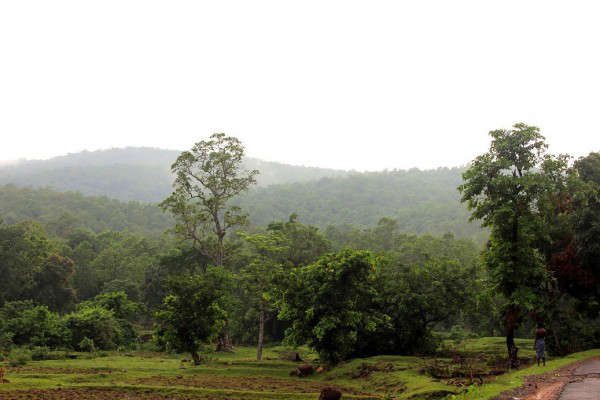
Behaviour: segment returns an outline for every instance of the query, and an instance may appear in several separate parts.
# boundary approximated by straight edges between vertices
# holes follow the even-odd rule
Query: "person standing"
[[[545,341],[546,331],[541,324],[538,324],[535,334],[534,349],[536,352],[536,358],[538,366],[540,366],[540,361],[541,359],[545,367]]]

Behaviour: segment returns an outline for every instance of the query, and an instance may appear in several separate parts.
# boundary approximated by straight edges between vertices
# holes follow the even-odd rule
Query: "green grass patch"
[[[462,394],[463,389],[446,379],[433,377],[424,373],[433,359],[424,357],[380,356],[353,360],[343,363],[329,371],[304,378],[290,376],[290,372],[296,368],[299,363],[279,359],[284,352],[297,351],[305,361],[310,362],[318,357],[307,348],[291,349],[280,346],[270,346],[263,351],[263,361],[255,361],[256,351],[254,347],[238,347],[234,353],[206,353],[208,361],[198,367],[181,359],[189,359],[189,355],[146,352],[110,353],[105,357],[79,357],[74,359],[30,361],[22,367],[11,368],[6,364],[8,384],[0,385],[0,393],[21,390],[73,389],[78,391],[109,390],[127,391],[135,399],[135,393],[155,393],[159,395],[179,395],[192,398],[231,399],[317,399],[322,388],[329,385],[339,388],[347,399],[390,399],[405,400],[432,399],[455,394],[457,399],[485,399],[522,384],[524,376],[548,371],[578,360],[600,354],[600,350],[576,354],[562,359],[550,360],[545,368],[528,368],[498,377],[482,386],[473,386],[472,393]],[[489,360],[502,360],[506,353],[504,338],[467,339],[459,344],[453,342],[444,344],[443,350],[450,353],[438,358],[436,362],[446,363],[461,372],[456,360],[472,359],[477,368],[484,370]],[[516,342],[521,348],[520,357],[533,357],[533,341],[523,339]]]

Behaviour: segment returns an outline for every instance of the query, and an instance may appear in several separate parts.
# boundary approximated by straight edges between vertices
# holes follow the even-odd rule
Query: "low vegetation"
[[[180,396],[188,398],[233,399],[317,399],[323,387],[338,388],[345,398],[366,399],[429,399],[468,391],[471,384],[481,380],[494,386],[508,387],[503,377],[498,377],[498,368],[506,368],[506,361],[496,365],[492,361],[503,359],[504,343],[501,338],[480,338],[445,344],[438,357],[379,356],[354,359],[329,370],[301,378],[289,375],[301,363],[312,363],[316,368],[318,355],[307,348],[291,349],[279,346],[265,346],[263,361],[255,361],[254,347],[236,347],[234,353],[216,353],[209,350],[203,354],[205,362],[196,367],[183,355],[142,351],[98,353],[58,353],[65,359],[53,360],[53,354],[48,354],[48,359],[36,361],[27,360],[24,365],[10,365],[10,361],[5,362],[7,384],[0,386],[0,399],[7,399],[20,393],[43,393],[48,398],[63,399],[75,394],[80,398],[92,398],[96,393],[119,392],[127,394],[128,398],[159,398],[163,396]],[[451,376],[439,376],[431,372],[431,366],[443,364],[452,369]],[[286,361],[286,353],[299,353],[302,362]],[[529,340],[517,340],[524,349],[530,348],[533,343]],[[529,364],[533,361],[533,351],[525,350],[524,356]],[[549,362],[547,369],[565,362],[557,360]],[[466,367],[465,359],[472,360],[471,367]]]

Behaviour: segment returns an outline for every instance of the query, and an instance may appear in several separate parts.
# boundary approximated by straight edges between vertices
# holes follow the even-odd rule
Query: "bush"
[[[34,347],[31,351],[31,356],[32,360],[36,360],[36,361],[48,359],[50,351],[47,347]]]
[[[119,324],[112,311],[97,306],[87,307],[70,314],[65,317],[66,326],[71,332],[71,344],[74,348],[79,349],[82,342],[86,343],[83,338],[87,338],[93,341],[95,348],[100,349],[114,349],[120,342],[122,332]]]
[[[43,347],[56,347],[61,346],[69,342],[70,333],[66,328],[64,322],[58,314],[52,312],[45,306],[35,306],[30,302],[19,302],[7,302],[0,311],[0,317],[3,321],[2,327],[0,333],[0,346],[6,347],[9,342],[16,345],[31,345]]]
[[[112,312],[114,317],[118,323],[119,327],[119,335],[114,340],[115,345],[129,347],[133,346],[138,340],[139,336],[137,331],[131,321],[136,320],[144,308],[141,304],[130,301],[125,293],[121,291],[119,292],[112,292],[100,294],[93,299],[83,302],[78,305],[78,312],[86,309],[99,307]]]
[[[12,337],[13,339],[14,334],[11,332],[6,332],[0,331],[0,351],[8,351],[12,348],[13,344]]]
[[[96,351],[95,345],[93,340],[87,337],[84,337],[81,341],[78,346],[80,350],[85,352],[89,352],[91,353]]]
[[[47,347],[37,346],[33,348],[32,347],[31,352],[32,360],[38,361],[43,360],[62,360],[68,358],[68,351],[62,350],[58,350],[54,351]]]
[[[29,350],[22,348],[13,348],[7,356],[8,362],[11,367],[17,367],[25,365],[28,362],[32,360],[32,354]]]

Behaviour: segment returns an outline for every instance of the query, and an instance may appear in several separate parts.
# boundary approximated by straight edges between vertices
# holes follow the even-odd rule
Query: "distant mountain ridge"
[[[293,213],[297,213],[300,221],[324,228],[330,225],[340,226],[348,224],[358,227],[373,227],[381,217],[389,217],[397,219],[400,231],[422,234],[443,234],[449,231],[460,237],[471,237],[481,244],[488,235],[477,223],[468,222],[469,213],[461,203],[457,187],[462,181],[463,168],[439,168],[435,170],[399,170],[363,173],[293,166],[247,158],[244,165],[248,169],[259,169],[259,184],[233,201],[249,214],[252,225],[263,226],[274,220],[285,220]],[[179,151],[145,148],[128,148],[77,153],[45,161],[29,161],[10,166],[0,167],[0,184],[13,184],[17,186],[0,186],[0,215],[11,215],[10,222],[28,218],[54,222],[58,213],[79,214],[79,208],[88,210],[86,215],[75,215],[82,225],[94,220],[92,230],[103,229],[102,218],[112,221],[107,227],[157,232],[170,225],[172,220],[161,212],[155,204],[167,197],[172,189],[171,163],[178,155]],[[70,195],[63,198],[54,192],[74,192],[103,197],[107,200]],[[53,191],[19,191],[18,187],[50,187]],[[111,202],[109,198],[143,203],[127,203]],[[26,201],[31,207],[21,207],[19,198]],[[143,222],[144,217],[152,221],[150,227]],[[119,225],[119,216],[128,215]],[[110,207],[115,209],[116,215],[110,215]],[[2,192],[12,194],[3,198]],[[71,205],[65,208],[60,202]]]
[[[159,202],[171,192],[173,178],[170,172],[170,167],[181,151],[160,149],[145,147],[128,147],[94,151],[85,151],[52,158],[48,160],[23,160],[7,165],[0,165],[0,184],[14,184],[18,186],[47,187],[60,191],[77,191],[85,195],[106,196],[125,201]],[[308,181],[328,177],[348,175],[347,171],[312,167],[295,166],[246,157],[243,165],[247,169],[258,169],[261,173],[258,177],[258,185],[262,187],[277,184]]]

